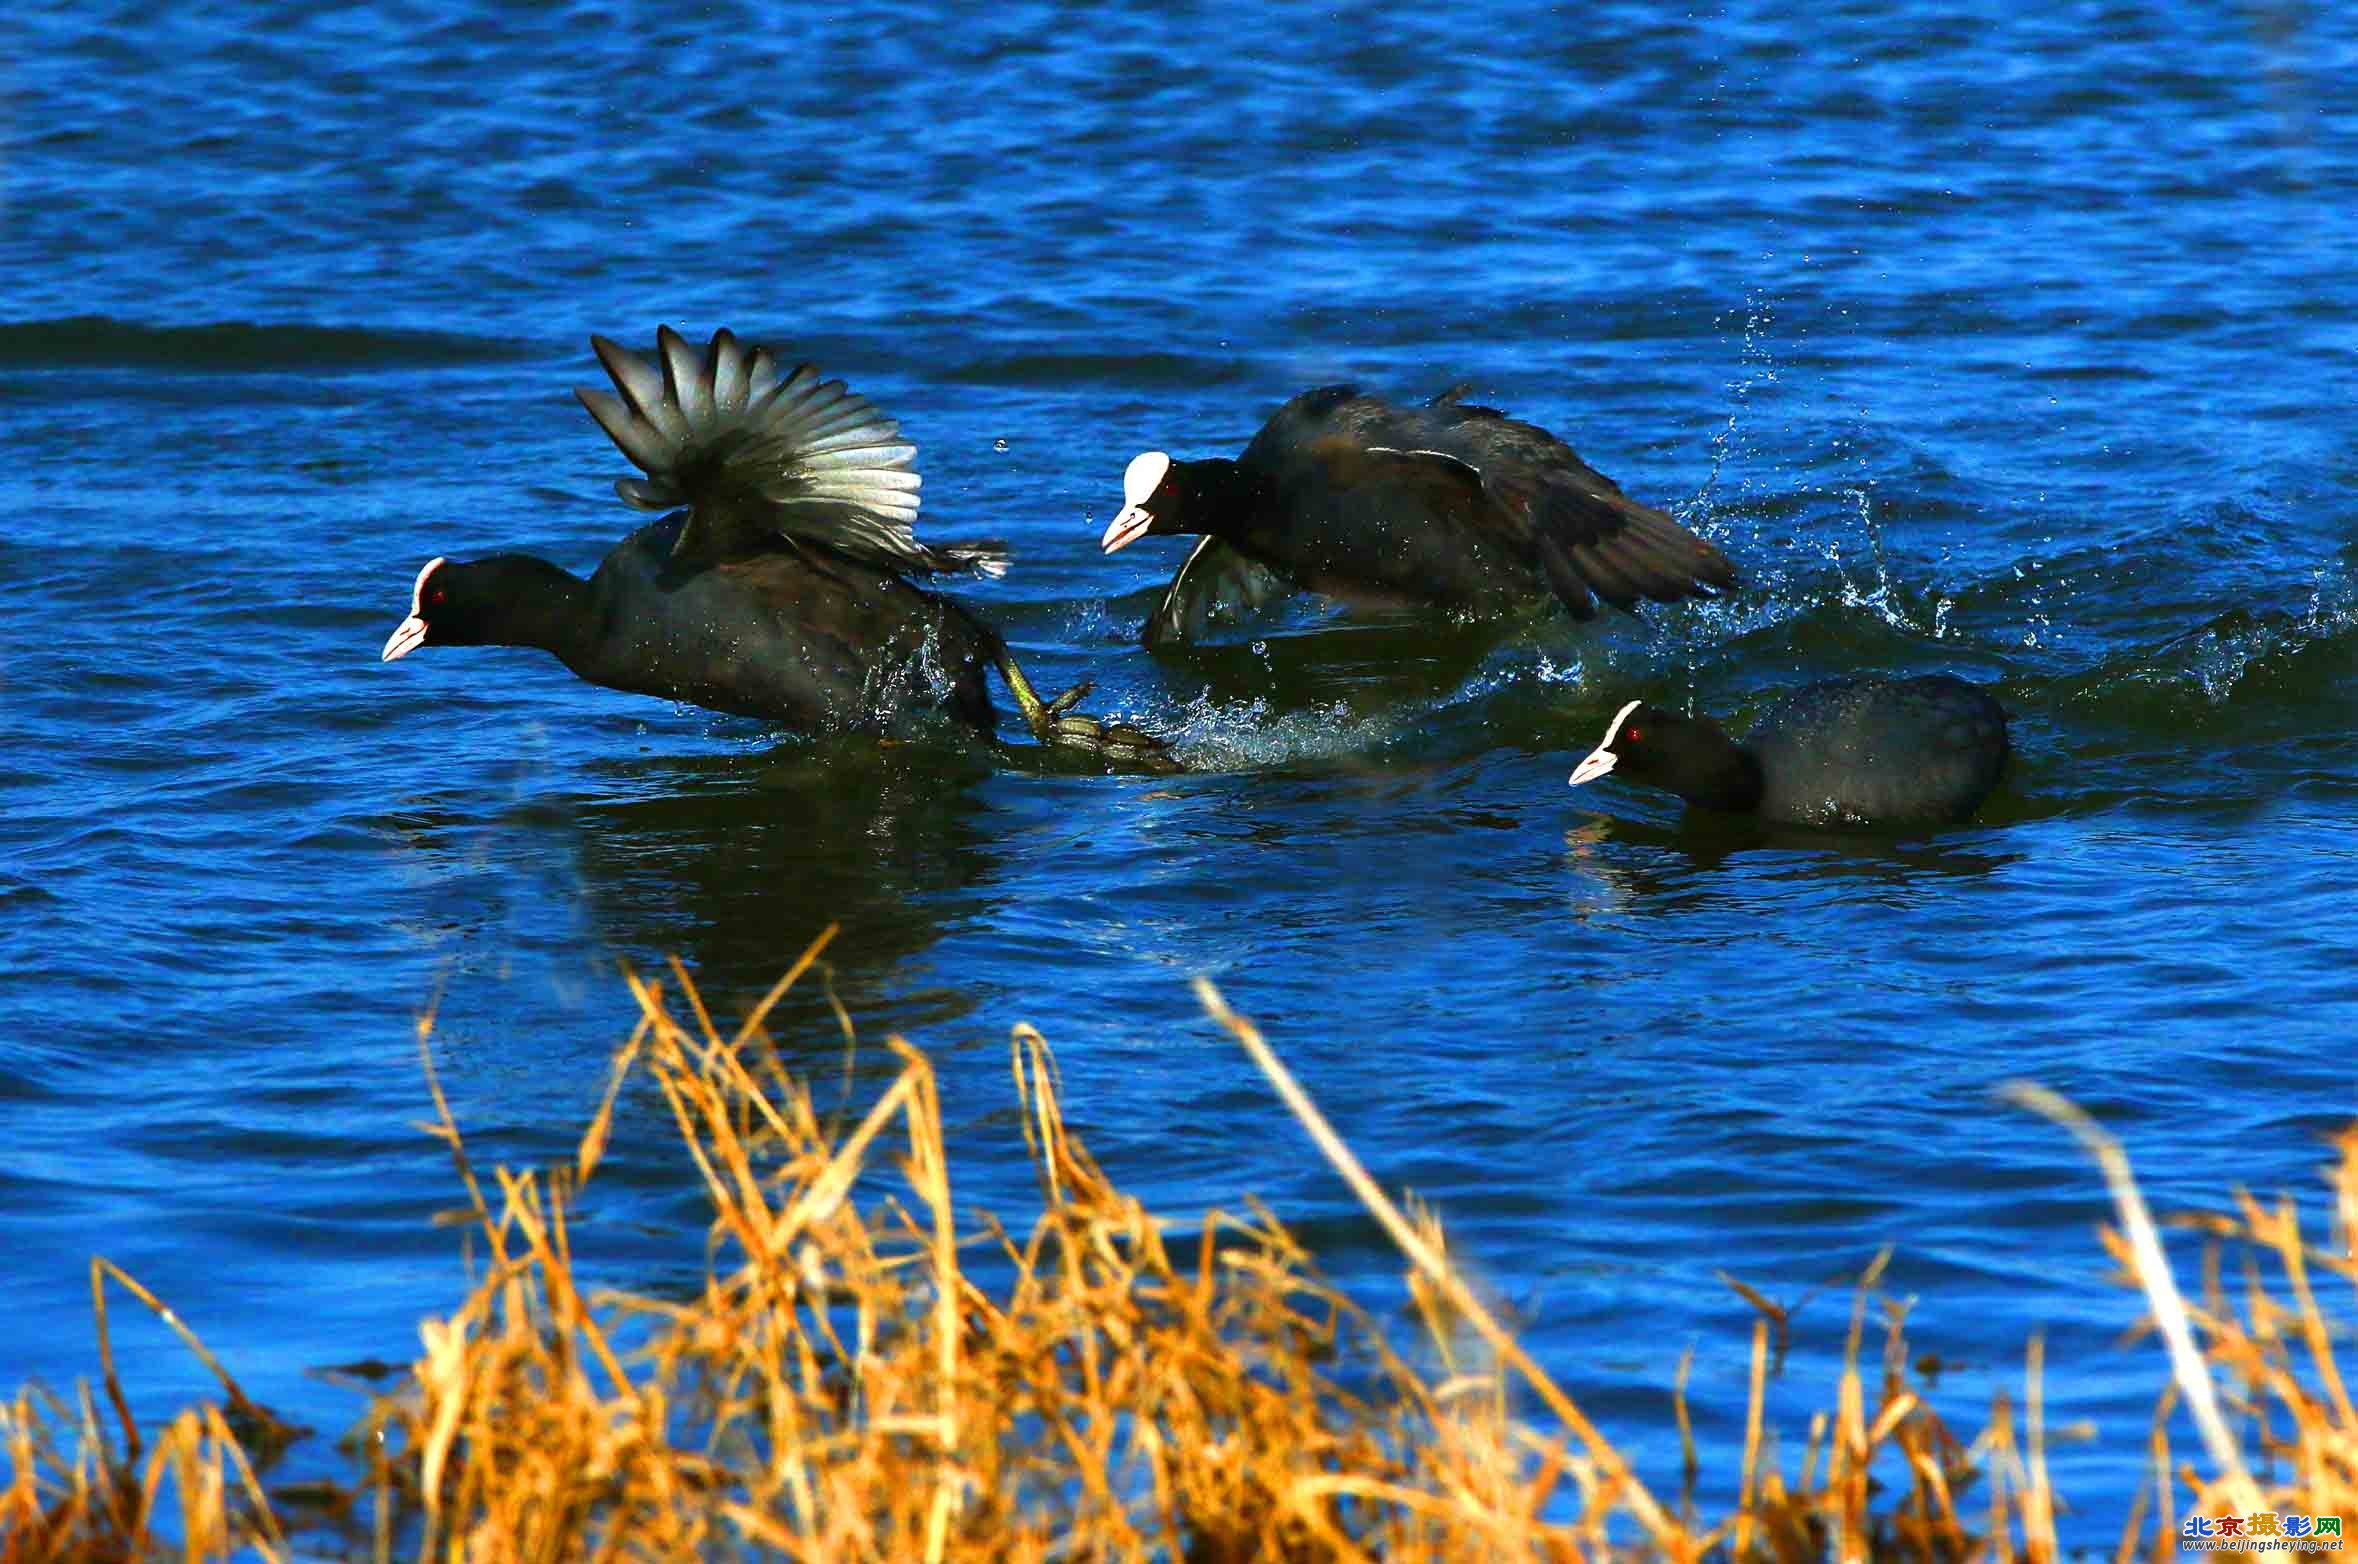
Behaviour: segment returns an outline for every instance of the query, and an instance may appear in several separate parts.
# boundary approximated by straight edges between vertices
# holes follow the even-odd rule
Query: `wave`
[[[449,366],[528,357],[536,349],[518,340],[416,330],[227,321],[196,325],[150,325],[103,316],[77,316],[35,321],[0,322],[0,367],[13,369],[148,368],[227,373]]]
[[[949,383],[1001,386],[1046,387],[1097,385],[1154,389],[1190,389],[1237,382],[1245,378],[1236,363],[1226,358],[1211,359],[1166,352],[1112,354],[1035,351],[976,358],[932,372],[932,378]]]
[[[1792,560],[1774,589],[1738,599],[1655,609],[1637,623],[1582,628],[1550,619],[1473,628],[1410,620],[1369,625],[1327,615],[1237,627],[1229,636],[1156,659],[1165,687],[1130,718],[1173,737],[1190,766],[1210,770],[1465,762],[1501,749],[1553,754],[1592,738],[1618,703],[1636,694],[1693,706],[1741,726],[1766,701],[1816,679],[1852,674],[1952,673],[1989,686],[2016,717],[2042,806],[2096,804],[2150,787],[2159,754],[2338,738],[2358,663],[2358,579],[2344,569],[2319,569],[2303,601],[2278,609],[2229,608],[2190,626],[2155,629],[2165,612],[2094,569],[2013,567],[1972,576],[1845,552],[1824,560]]]
[[[2348,591],[2322,587],[2300,611],[2231,609],[2154,647],[2112,661],[2060,686],[2061,697],[2110,719],[2198,724],[2226,708],[2253,715],[2269,710],[2303,719],[2326,712],[2338,730],[2353,673],[2358,671],[2358,598]]]

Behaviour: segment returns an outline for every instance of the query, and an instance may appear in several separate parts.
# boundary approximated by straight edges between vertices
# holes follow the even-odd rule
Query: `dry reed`
[[[2021,1437],[2005,1396],[1970,1446],[1948,1431],[1911,1373],[1902,1306],[1877,1300],[1880,1259],[1855,1289],[1841,1373],[1793,1468],[1773,1453],[1763,1410],[1792,1322],[1755,1290],[1750,1399],[1735,1511],[1699,1520],[1683,1372],[1675,1409],[1687,1453],[1686,1494],[1668,1505],[1462,1280],[1430,1215],[1400,1209],[1355,1162],[1253,1027],[1204,986],[1205,1006],[1253,1055],[1324,1154],[1402,1249],[1424,1341],[1396,1348],[1267,1211],[1207,1212],[1181,1233],[1120,1192],[1067,1129],[1046,1039],[1016,1027],[1009,1062],[1043,1209],[1020,1234],[986,1217],[959,1231],[934,1073],[921,1053],[892,1039],[897,1075],[856,1124],[832,1125],[764,1031],[770,1009],[819,957],[822,939],[734,1030],[721,1031],[676,963],[669,982],[630,978],[639,1018],[570,1165],[544,1173],[478,1172],[422,1047],[437,1136],[452,1157],[482,1269],[453,1313],[421,1322],[422,1354],[364,1413],[349,1481],[265,1489],[258,1471],[291,1435],[180,1328],[225,1392],[143,1432],[116,1380],[98,1293],[103,1390],[118,1414],[111,1427],[88,1392],[67,1403],[28,1390],[1,1411],[0,1561],[188,1558],[320,1556],[557,1560],[762,1553],[823,1560],[1609,1558],[2052,1560],[2059,1550],[2042,1446],[2035,1342]],[[2245,1200],[2212,1231],[2276,1256],[2289,1306],[2246,1271],[2244,1313],[2229,1308],[2214,1264],[2204,1304],[2183,1309],[2209,1363],[2232,1380],[2266,1468],[2173,1466],[2159,1416],[2152,1437],[2156,1556],[2188,1502],[2334,1506],[2355,1498],[2351,1415],[2310,1274],[2353,1274],[2350,1252],[2305,1249],[2288,1211]],[[571,1219],[604,1154],[621,1090],[637,1074],[667,1109],[710,1205],[706,1276],[693,1297],[587,1293],[578,1282]],[[2358,1213],[2358,1132],[2338,1169],[2344,1229]],[[93,1269],[165,1316],[163,1305],[102,1260]],[[2116,1255],[2150,1286],[2150,1259],[2107,1234]]]

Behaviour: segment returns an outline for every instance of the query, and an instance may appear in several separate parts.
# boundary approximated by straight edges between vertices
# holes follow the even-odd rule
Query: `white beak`
[[[1103,552],[1110,555],[1145,535],[1152,526],[1154,517],[1142,506],[1132,504],[1119,513],[1103,534],[1100,544]]]
[[[1581,761],[1569,777],[1569,784],[1576,786],[1594,781],[1612,772],[1617,762],[1617,755],[1609,749],[1600,746]]]
[[[413,614],[401,623],[385,644],[380,661],[389,662],[405,656],[423,643],[428,627],[423,618]]]

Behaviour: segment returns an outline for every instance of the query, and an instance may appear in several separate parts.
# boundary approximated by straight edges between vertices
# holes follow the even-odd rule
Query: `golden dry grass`
[[[1761,1409],[1791,1321],[1754,1291],[1750,1416],[1735,1512],[1710,1519],[1656,1493],[1464,1282],[1430,1217],[1402,1211],[1364,1174],[1250,1024],[1203,994],[1402,1251],[1422,1340],[1398,1348],[1362,1309],[1321,1281],[1300,1245],[1267,1211],[1207,1212],[1175,1230],[1116,1188],[1066,1128],[1046,1040],[1018,1026],[1009,1057],[1043,1209],[1023,1232],[957,1220],[932,1068],[896,1038],[897,1077],[858,1123],[830,1124],[763,1030],[769,1010],[820,954],[816,945],[747,1017],[724,1033],[676,965],[670,983],[630,980],[640,1015],[570,1167],[479,1174],[426,1062],[428,1082],[482,1268],[453,1313],[420,1323],[421,1355],[365,1412],[348,1481],[266,1491],[256,1473],[291,1435],[209,1358],[224,1394],[142,1434],[105,1355],[104,1282],[163,1307],[103,1260],[93,1266],[109,1423],[87,1391],[70,1404],[26,1392],[1,1412],[0,1561],[201,1558],[341,1555],[496,1560],[672,1558],[753,1551],[814,1560],[1628,1559],[2054,1559],[2056,1505],[2044,1469],[2036,1342],[2021,1423],[2003,1396],[1969,1446],[1937,1418],[1910,1370],[1902,1307],[1876,1303],[1872,1271],[1853,1296],[1844,1369],[1793,1464],[1777,1458]],[[2203,1303],[2161,1323],[2200,1336],[2194,1369],[2227,1375],[2268,1472],[2248,1473],[2239,1441],[2174,1467],[2157,1415],[2151,1464],[2164,1489],[2120,1552],[2168,1553],[2187,1504],[2346,1508],[2358,1442],[2311,1274],[2353,1274],[2346,1240],[2329,1256],[2304,1247],[2288,1212],[2247,1200],[2213,1232],[2275,1259],[2281,1300],[2247,1263],[2239,1313],[2214,1262]],[[585,1293],[577,1282],[570,1214],[598,1171],[619,1091],[635,1073],[652,1082],[710,1199],[707,1276],[692,1298]],[[2136,1210],[2108,1242],[2150,1292]],[[2358,1135],[2338,1172],[2344,1240],[2358,1214]]]

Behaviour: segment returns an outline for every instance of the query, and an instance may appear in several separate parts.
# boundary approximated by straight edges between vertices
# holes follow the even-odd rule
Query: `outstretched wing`
[[[1399,434],[1425,436],[1425,449],[1369,449],[1427,465],[1435,482],[1443,465],[1477,482],[1488,502],[1471,513],[1523,557],[1536,561],[1553,592],[1579,620],[1596,617],[1598,600],[1632,612],[1641,600],[1672,602],[1731,589],[1737,584],[1734,569],[1721,550],[1658,509],[1633,500],[1549,432],[1491,409],[1459,401],[1462,385],[1436,397],[1420,417],[1404,421]]]
[[[578,389],[576,394],[623,454],[647,476],[616,482],[623,501],[641,510],[689,509],[674,550],[675,558],[726,559],[772,547],[780,536],[802,539],[895,571],[1004,574],[1007,553],[996,542],[936,549],[917,541],[913,531],[921,479],[911,467],[917,448],[898,438],[898,424],[839,380],[826,380],[807,362],[784,373],[766,347],[747,348],[725,327],[701,351],[667,326],[658,328],[655,364],[599,335],[590,341],[616,390]]]
[[[1142,628],[1141,641],[1149,647],[1182,644],[1201,634],[1215,613],[1244,614],[1294,590],[1293,583],[1280,573],[1253,560],[1217,538],[1207,535],[1190,551]]]

